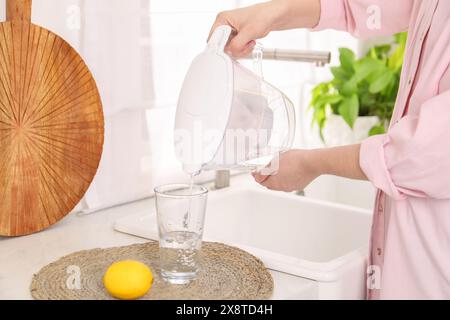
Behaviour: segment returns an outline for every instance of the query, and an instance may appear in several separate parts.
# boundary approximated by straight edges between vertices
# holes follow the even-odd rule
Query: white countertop
[[[129,245],[136,243],[142,243],[146,240],[114,231],[113,226],[115,221],[128,215],[145,210],[151,210],[153,203],[153,199],[147,199],[118,207],[112,208],[88,215],[71,214],[56,225],[40,233],[20,238],[0,238],[0,299],[31,299],[29,288],[33,274],[38,272],[44,266],[64,256],[77,251],[98,248],[104,248]],[[271,271],[275,285],[273,299],[315,299],[317,290],[316,282],[278,272]]]

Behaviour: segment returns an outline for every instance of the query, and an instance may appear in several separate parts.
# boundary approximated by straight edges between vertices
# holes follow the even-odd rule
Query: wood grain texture
[[[32,2],[32,0],[7,0],[6,5],[6,20],[10,21],[13,20],[23,20],[27,22],[31,22]]]
[[[73,48],[58,36],[45,29],[27,22],[22,18],[0,23],[0,236],[19,236],[38,232],[54,224],[71,212],[86,192],[96,173],[102,153],[104,137],[104,121],[101,101],[96,84],[89,70],[81,58]]]

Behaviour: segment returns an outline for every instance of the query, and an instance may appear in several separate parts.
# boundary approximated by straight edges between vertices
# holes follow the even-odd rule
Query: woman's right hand
[[[273,22],[277,15],[276,10],[276,2],[267,2],[247,7],[219,13],[213,26],[210,33],[210,36],[219,25],[230,25],[234,30],[235,34],[227,46],[226,51],[234,57],[244,57],[249,55],[253,50],[257,40],[265,37],[270,33]]]
[[[234,29],[235,35],[228,44],[226,49],[228,53],[237,58],[248,56],[253,50],[257,40],[265,37],[272,31],[299,28],[306,28],[315,26],[318,22],[320,15],[320,0],[271,0],[273,1],[258,4],[251,6],[223,12],[219,13],[211,30],[210,36],[219,25],[229,25]]]

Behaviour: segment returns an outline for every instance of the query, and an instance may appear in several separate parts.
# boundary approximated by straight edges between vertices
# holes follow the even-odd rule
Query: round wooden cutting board
[[[102,153],[104,137],[104,121],[101,101],[96,84],[89,70],[81,58],[71,46],[58,36],[47,30],[31,23],[31,0],[7,0],[7,21],[0,24],[0,236],[19,236],[38,232],[54,224],[71,212],[86,192],[96,173]]]

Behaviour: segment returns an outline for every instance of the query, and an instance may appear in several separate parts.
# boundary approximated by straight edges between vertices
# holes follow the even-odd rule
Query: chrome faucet
[[[286,49],[274,49],[266,48],[262,50],[263,60],[288,61],[294,62],[309,63],[313,63],[319,67],[323,67],[331,62],[331,52],[321,51],[306,51]],[[229,170],[222,170],[216,172],[215,181],[214,183],[215,189],[222,189],[230,187],[230,180],[231,174]],[[246,59],[254,59],[253,53]],[[299,194],[305,193],[300,190]]]
[[[306,51],[286,49],[276,49],[266,48],[262,49],[263,53],[263,60],[289,61],[293,62],[312,63],[316,64],[317,67],[322,67],[331,62],[331,52],[321,51]]]

